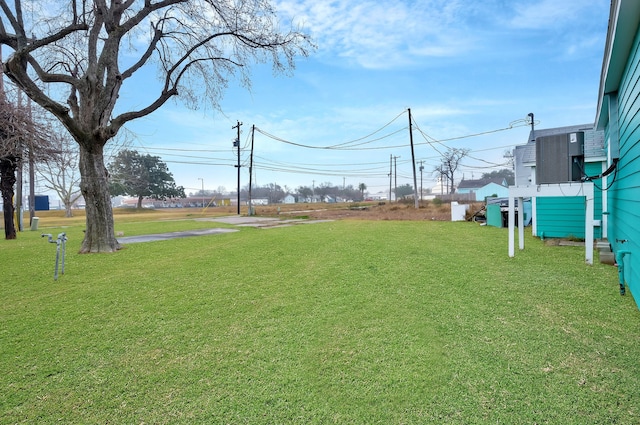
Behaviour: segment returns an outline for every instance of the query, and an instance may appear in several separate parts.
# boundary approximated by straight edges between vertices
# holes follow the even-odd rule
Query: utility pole
[[[412,109],[408,108],[409,128],[410,144],[411,148],[412,164],[413,171],[414,189],[414,205],[416,209],[419,209],[419,202],[417,194],[417,186],[416,167],[414,149],[412,129],[412,121],[411,110]]]
[[[423,165],[425,161],[423,160],[417,162],[421,163],[420,164],[419,170],[420,172],[420,200],[422,200],[423,194],[423,173],[424,167]]]
[[[394,164],[394,190],[396,197],[396,202],[398,201],[397,194],[397,158],[400,158],[400,156],[393,156]]]
[[[252,171],[253,159],[254,145],[255,125],[252,125],[251,134],[251,150],[250,154],[249,173],[249,186],[248,209],[248,215],[251,216],[255,214],[253,214],[252,199]]]
[[[237,214],[240,215],[240,167],[241,169],[240,160],[240,128],[242,124],[240,121],[237,121],[237,125],[232,127],[232,129],[237,129],[237,138],[234,142],[234,147],[237,147],[237,153],[238,161],[236,166],[237,170]]]
[[[393,201],[392,200],[392,186],[393,166],[393,156],[391,153],[390,158],[390,163],[389,182],[389,202]]]

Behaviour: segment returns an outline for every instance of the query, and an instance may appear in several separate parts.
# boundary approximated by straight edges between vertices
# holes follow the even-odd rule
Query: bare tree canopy
[[[69,136],[58,128],[51,126],[49,135],[51,147],[50,153],[40,160],[37,168],[45,187],[55,192],[64,205],[66,217],[72,217],[72,205],[79,199],[81,195],[79,187],[80,181],[79,173],[77,168],[78,158],[78,152],[77,145],[71,141]]]
[[[453,194],[455,191],[455,174],[463,158],[467,156],[470,150],[465,148],[448,148],[446,152],[442,154],[441,163],[435,167],[433,173],[447,179],[448,183],[447,184],[449,193]]]
[[[276,72],[293,70],[295,57],[308,55],[313,46],[308,36],[293,28],[282,30],[278,15],[268,0],[109,0],[16,0],[12,2],[0,0],[0,42],[13,51],[4,63],[4,72],[32,99],[59,119],[80,147],[81,190],[86,202],[87,226],[81,252],[108,252],[120,249],[114,233],[108,179],[103,154],[105,145],[128,122],[154,112],[172,98],[182,99],[191,108],[207,101],[215,107],[231,78],[238,78],[248,87],[250,80],[249,64],[271,62]],[[135,99],[140,108],[132,110],[117,107],[119,96],[135,84],[149,84],[136,76],[151,64],[156,64],[159,83],[149,85],[145,99]]]
[[[13,218],[14,214],[13,199],[14,193],[14,186],[16,182],[16,173],[19,163],[22,159],[23,144],[26,134],[21,130],[29,127],[26,125],[27,119],[27,115],[23,109],[17,108],[7,101],[3,89],[0,93],[0,190],[3,202],[3,215],[5,234],[5,239],[16,239],[17,235],[15,225]]]
[[[34,114],[30,104],[23,105],[20,94],[13,86],[6,89],[0,80],[0,190],[2,197],[5,234],[5,239],[15,239],[17,235],[14,220],[15,207],[14,202],[15,188],[17,177],[23,163],[37,160],[41,158],[38,153],[48,151],[46,131],[42,125],[34,119]],[[18,194],[15,204],[21,199],[21,193]],[[17,209],[20,213],[20,204]]]

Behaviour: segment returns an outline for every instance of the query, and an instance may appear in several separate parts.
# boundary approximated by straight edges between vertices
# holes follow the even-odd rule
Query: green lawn
[[[240,228],[240,232],[130,245],[115,254],[78,255],[83,226],[44,230],[69,233],[65,274],[53,281],[55,246],[40,238],[40,232],[22,232],[17,241],[0,241],[2,307],[0,314],[0,423],[129,424],[441,424],[640,424],[640,314],[631,296],[619,296],[615,267],[584,264],[584,247],[548,247],[527,235],[526,250],[507,257],[507,231],[469,223],[340,221],[271,229]],[[124,222],[115,227],[129,235],[218,226],[214,223],[189,221]]]

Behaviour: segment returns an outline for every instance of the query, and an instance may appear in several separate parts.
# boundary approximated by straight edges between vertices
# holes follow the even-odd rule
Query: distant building
[[[460,182],[456,191],[459,194],[475,194],[475,201],[483,201],[488,197],[508,197],[508,187],[506,179],[502,178],[467,180],[463,178]]]
[[[368,193],[366,199],[371,200],[376,200],[378,201],[387,200],[388,198],[389,193],[387,192],[379,192],[375,193]]]
[[[446,179],[443,180],[442,177],[438,177],[436,183],[436,185],[431,188],[431,194],[434,195],[446,195],[450,193],[451,193],[451,189],[448,184],[448,180]]]

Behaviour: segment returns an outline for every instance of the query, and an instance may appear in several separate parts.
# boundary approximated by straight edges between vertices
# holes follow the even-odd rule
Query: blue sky
[[[390,155],[397,156],[397,185],[413,184],[407,112],[410,107],[415,124],[413,135],[416,161],[424,161],[423,184],[426,189],[436,184],[432,173],[446,147],[471,149],[470,156],[463,161],[458,178],[479,178],[482,173],[503,168],[505,151],[526,142],[530,127],[524,122],[529,112],[535,113],[536,127],[545,128],[594,122],[609,10],[609,0],[340,0],[321,2],[314,0],[283,0],[274,2],[284,20],[303,24],[319,47],[309,58],[300,58],[292,76],[273,75],[270,65],[254,66],[251,92],[232,81],[221,102],[222,111],[190,111],[173,102],[149,116],[127,126],[136,135],[131,148],[163,158],[178,183],[191,193],[203,187],[235,191],[237,184],[236,155],[232,143],[237,133],[231,128],[241,120],[241,187],[248,183],[249,136],[252,124],[263,131],[255,133],[254,184],[274,183],[291,189],[328,183],[340,186],[366,184],[369,193],[388,192]],[[138,92],[123,89],[122,96],[134,100]]]

